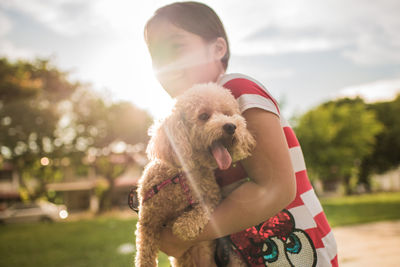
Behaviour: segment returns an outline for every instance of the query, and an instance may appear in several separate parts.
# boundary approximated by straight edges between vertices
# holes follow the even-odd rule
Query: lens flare
[[[212,44],[208,44],[206,47],[206,53],[203,49],[199,49],[195,51],[191,51],[191,53],[171,62],[171,63],[165,65],[158,68],[154,68],[154,71],[157,76],[165,74],[171,75],[169,74],[171,73],[189,68],[196,66],[205,64],[210,63],[213,59],[209,56],[204,56],[205,53],[209,54],[210,49]]]
[[[179,152],[179,150],[174,141],[172,137],[173,135],[168,127],[164,127],[164,129],[167,136],[170,142],[175,153],[178,157],[178,159],[182,165],[182,167],[186,175],[187,175],[188,181],[190,185],[193,190],[195,197],[206,212],[207,213],[210,219],[212,213],[204,202],[201,195],[200,191],[195,182],[195,178],[193,177],[192,176],[190,172],[188,172],[189,169],[185,161],[182,157],[182,156]],[[219,226],[212,221],[210,220],[210,224],[214,229],[218,236],[222,236],[221,231],[219,228]]]
[[[61,210],[59,213],[59,217],[62,219],[66,219],[68,216],[68,212],[65,210]]]
[[[50,161],[49,158],[45,157],[42,157],[40,160],[41,165],[45,166],[49,165]]]

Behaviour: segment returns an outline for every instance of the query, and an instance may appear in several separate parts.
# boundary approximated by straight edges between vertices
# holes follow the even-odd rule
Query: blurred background
[[[127,207],[127,193],[136,184],[147,161],[144,151],[148,140],[147,130],[154,120],[164,115],[171,107],[172,101],[154,78],[150,59],[143,38],[143,27],[157,8],[174,1],[78,0],[1,0],[0,8],[0,223],[0,266],[116,266],[133,266],[136,214]],[[374,1],[353,0],[349,1],[202,1],[214,9],[224,23],[231,47],[231,58],[227,73],[240,72],[259,80],[279,102],[284,115],[290,121],[302,146],[310,178],[337,237],[340,266],[397,266],[400,259],[395,250],[400,244],[400,4],[397,0]],[[377,252],[376,262],[365,257],[365,250]],[[160,266],[168,266],[166,256],[160,253]]]

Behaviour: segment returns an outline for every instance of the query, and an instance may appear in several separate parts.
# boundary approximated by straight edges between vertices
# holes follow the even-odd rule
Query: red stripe
[[[242,95],[245,94],[254,94],[262,96],[272,101],[277,109],[278,113],[280,113],[279,110],[278,105],[274,98],[273,98],[262,88],[256,83],[247,79],[241,78],[235,78],[231,80],[226,83],[222,86],[230,90],[236,99]]]
[[[300,145],[294,132],[292,128],[290,127],[283,127],[284,132],[289,148],[300,146]]]
[[[332,267],[338,267],[338,259],[337,254],[334,259],[331,260]]]
[[[311,183],[309,181],[306,170],[301,171],[297,172],[296,173],[296,183],[297,191],[296,195],[300,195],[312,189]]]
[[[304,205],[304,203],[300,196],[300,194],[296,194],[296,196],[294,200],[285,208],[288,209],[289,209]]]
[[[297,186],[296,196],[293,202],[289,204],[286,208],[289,209],[303,205],[305,204],[301,198],[301,195],[305,192],[306,192],[313,188],[312,187],[308,179],[307,172],[308,171],[304,170],[296,173],[296,188]]]
[[[315,249],[322,248],[324,248],[325,247],[321,239],[320,232],[318,229],[319,228],[311,228],[309,229],[305,229],[304,231],[309,235],[313,242]]]
[[[331,229],[329,225],[328,221],[323,211],[315,216],[314,215],[314,219],[317,224],[317,225],[320,230],[322,238],[323,237],[327,235],[331,230]]]

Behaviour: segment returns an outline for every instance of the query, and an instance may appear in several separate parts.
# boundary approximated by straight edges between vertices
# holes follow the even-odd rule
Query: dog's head
[[[187,90],[182,95],[178,97],[172,112],[166,119],[157,126],[153,126],[153,133],[147,149],[148,155],[151,160],[158,159],[168,162],[178,167],[182,167],[186,169],[192,169],[198,167],[202,167],[228,169],[232,162],[240,160],[250,155],[250,152],[255,145],[255,141],[253,137],[247,129],[245,119],[241,116],[238,104],[230,91],[214,83],[208,83],[206,84],[198,84]]]

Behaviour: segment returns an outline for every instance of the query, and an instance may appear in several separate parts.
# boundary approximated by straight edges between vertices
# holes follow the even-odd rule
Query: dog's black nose
[[[231,123],[226,123],[228,124],[223,125],[223,130],[224,128],[225,132],[231,135],[234,134],[236,127],[235,125]]]

